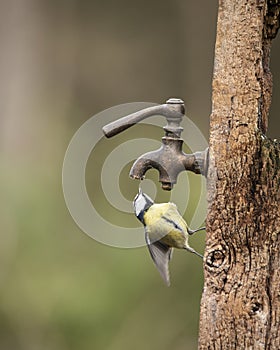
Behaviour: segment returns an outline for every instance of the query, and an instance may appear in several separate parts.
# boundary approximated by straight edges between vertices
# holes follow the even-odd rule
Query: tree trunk
[[[210,127],[210,144],[208,180],[208,194],[209,208],[207,220],[207,233],[205,257],[205,282],[201,304],[199,349],[280,349],[280,174],[279,143],[266,138],[267,121],[272,91],[272,79],[269,68],[269,62],[271,42],[276,35],[279,25],[280,0],[220,0],[219,5],[213,86],[213,100]]]

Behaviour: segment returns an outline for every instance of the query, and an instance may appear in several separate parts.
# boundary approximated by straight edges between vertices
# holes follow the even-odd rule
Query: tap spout
[[[198,174],[204,174],[206,167],[205,159],[207,150],[203,152],[199,152],[192,154],[187,154],[182,151],[183,139],[175,139],[171,137],[162,137],[162,146],[157,150],[146,153],[137,159],[134,163],[130,171],[130,177],[134,179],[143,179],[147,171],[152,168],[157,169],[159,173],[159,180],[162,184],[162,188],[165,190],[171,190],[174,184],[176,184],[179,173],[185,170],[189,170]]]
[[[134,179],[138,179],[143,180],[147,171],[153,168],[158,170],[159,174],[159,180],[162,184],[162,188],[167,190],[171,190],[175,182],[176,184],[176,174],[170,171],[167,167],[166,161],[162,161],[162,147],[155,151],[150,152],[146,153],[137,159],[134,163],[130,171],[130,177]]]

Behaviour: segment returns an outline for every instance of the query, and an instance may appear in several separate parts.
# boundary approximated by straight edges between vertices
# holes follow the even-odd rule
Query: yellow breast
[[[184,248],[187,241],[188,234],[187,233],[187,224],[179,213],[175,204],[170,203],[153,204],[149,209],[144,215],[144,220],[146,227],[147,232],[151,241],[159,240],[163,243],[171,247],[180,248]]]

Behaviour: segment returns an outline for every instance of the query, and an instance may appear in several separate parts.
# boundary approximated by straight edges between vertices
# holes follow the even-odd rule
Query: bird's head
[[[143,223],[144,219],[144,214],[154,203],[152,199],[149,196],[142,192],[141,188],[139,188],[139,192],[138,193],[134,199],[133,203],[134,209],[135,214],[138,219]]]

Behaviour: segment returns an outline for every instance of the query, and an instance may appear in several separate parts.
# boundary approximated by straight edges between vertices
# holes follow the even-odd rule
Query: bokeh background
[[[207,138],[211,103],[211,87],[217,7],[217,1],[174,0],[160,1],[34,0],[1,0],[0,23],[1,53],[0,58],[1,88],[0,144],[1,192],[0,297],[0,348],[8,350],[135,349],[195,349],[197,345],[199,306],[203,283],[202,263],[195,257],[185,252],[175,252],[171,266],[172,284],[170,288],[165,287],[153,265],[145,248],[119,249],[103,245],[88,237],[75,225],[64,202],[61,181],[62,163],[69,142],[78,128],[91,116],[112,106],[135,101],[162,103],[169,97],[179,97],[185,99],[188,115]],[[279,135],[280,83],[280,37],[273,44],[271,65],[274,78],[274,89],[269,131],[269,136],[276,139]],[[98,180],[94,173],[107,150],[105,141],[104,148],[90,162],[87,171],[87,179],[90,195],[108,220],[111,216],[118,221],[118,215],[104,201]],[[120,175],[120,186],[126,199],[132,200],[139,185],[128,178],[129,163]],[[204,233],[192,241],[197,250],[203,251]],[[159,140],[162,134],[156,128],[151,137]],[[166,194],[162,194],[158,186],[158,200],[166,200]],[[190,202],[190,209],[184,216],[189,221],[193,206]],[[124,137],[133,138],[136,132],[131,129]],[[151,172],[150,178],[157,182],[157,175]],[[145,135],[154,129],[140,131]],[[137,226],[131,215],[127,218]],[[120,143],[123,136],[117,136]]]

